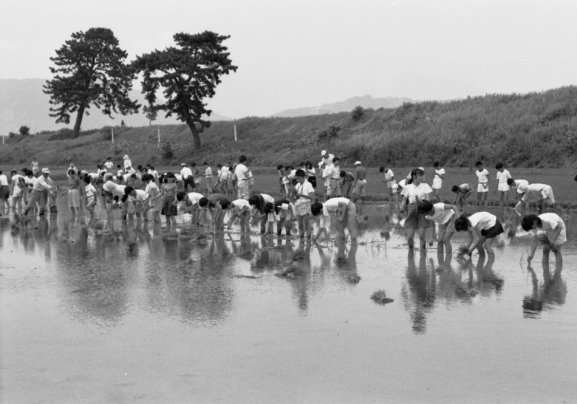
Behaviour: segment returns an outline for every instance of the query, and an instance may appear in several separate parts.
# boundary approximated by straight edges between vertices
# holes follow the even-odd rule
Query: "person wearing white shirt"
[[[489,172],[484,167],[482,161],[477,161],[476,166],[477,169],[475,173],[478,179],[477,186],[477,199],[478,207],[480,207],[483,202],[486,210],[488,201],[487,197],[489,189]]]
[[[304,238],[305,232],[308,239],[310,239],[312,235],[312,231],[310,222],[311,212],[311,202],[314,198],[315,192],[313,186],[305,179],[306,173],[302,170],[297,170],[296,175],[297,183],[295,187],[295,191],[297,199],[295,203],[295,208],[299,230],[299,235],[301,239]]]
[[[438,243],[437,249],[439,253],[444,254],[444,247],[446,247],[446,253],[448,257],[452,257],[452,250],[451,239],[456,230],[454,225],[456,218],[460,216],[458,208],[453,205],[441,203],[437,203],[433,205],[430,201],[424,200],[419,203],[418,208],[420,212],[426,214],[425,218],[433,222],[433,241],[435,238],[435,224],[438,224],[439,228]]]
[[[148,222],[148,211],[150,208],[149,199],[150,201],[150,195],[146,191],[139,189],[135,189],[131,186],[127,186],[124,191],[125,192],[124,201],[126,203],[126,197],[130,197],[135,206],[135,214],[138,221],[142,217],[144,222]]]
[[[85,194],[86,198],[85,202],[87,210],[90,214],[91,221],[94,217],[94,210],[97,202],[96,197],[97,192],[96,188],[92,184],[92,176],[88,175],[83,178],[85,189]]]
[[[329,185],[327,191],[327,198],[337,197],[341,197],[340,182],[340,166],[339,168],[340,159],[334,156],[332,164],[328,164],[328,169]]]
[[[520,209],[522,205],[532,199],[537,201],[538,209],[541,211],[543,208],[543,203],[547,204],[552,208],[559,211],[562,215],[562,208],[557,207],[553,191],[551,186],[544,184],[530,184],[528,185],[519,185],[517,189],[523,192],[523,195],[521,199],[515,207],[515,210],[520,217],[521,213]]]
[[[128,155],[126,155],[123,157],[124,163],[124,169],[126,170],[132,166],[131,160],[130,160]]]
[[[224,210],[230,210],[232,211],[227,227],[228,230],[230,230],[235,219],[239,218],[240,225],[240,229],[241,233],[250,232],[250,227],[249,223],[250,219],[250,212],[251,208],[247,199],[237,199],[231,202],[225,199],[221,203],[221,208]]]
[[[426,248],[425,231],[431,226],[431,222],[425,218],[425,214],[418,212],[418,203],[425,200],[429,200],[429,196],[432,192],[431,187],[425,183],[425,174],[423,169],[419,168],[411,170],[412,183],[405,186],[400,194],[404,197],[401,203],[401,213],[407,212],[407,217],[404,225],[407,230],[406,234],[408,239],[409,249],[414,249],[414,233],[417,228],[420,241],[420,247],[423,252]]]
[[[104,167],[108,170],[112,170],[114,166],[113,162],[112,162],[110,157],[107,157],[107,159],[105,163],[104,162]]]
[[[509,185],[510,189],[515,189],[516,191],[516,195],[515,202],[518,203],[522,198],[524,194],[524,191],[520,190],[519,189],[520,186],[525,186],[525,187],[529,185],[529,184],[528,180],[508,178],[510,179],[507,179],[507,184]],[[525,207],[528,208],[528,202]]]
[[[207,194],[211,194],[212,193],[212,189],[211,185],[213,178],[213,173],[212,169],[208,163],[209,162],[205,162],[203,163],[204,169],[204,174],[206,181],[206,190]]]
[[[195,192],[186,193],[181,191],[177,193],[177,202],[184,202],[184,207],[182,210],[183,213],[190,213],[192,217],[191,224],[199,225],[199,218],[200,208],[199,203],[200,199],[205,198],[202,194]]]
[[[10,206],[8,200],[10,196],[10,188],[7,176],[0,171],[0,216],[3,216],[5,213],[5,207],[7,206],[9,212]]]
[[[530,265],[538,245],[541,244],[539,240],[539,234],[543,232],[549,243],[543,243],[543,262],[548,264],[550,251],[554,252],[556,260],[556,265],[560,265],[563,263],[561,252],[562,245],[567,241],[566,236],[566,227],[564,222],[560,216],[554,213],[546,213],[537,216],[533,214],[524,216],[521,221],[522,227],[527,232],[534,230],[534,239],[532,247],[527,259],[529,265]]]
[[[455,228],[457,232],[467,231],[469,234],[469,240],[466,246],[470,256],[477,247],[479,254],[483,254],[483,247],[486,249],[488,254],[494,255],[492,245],[497,236],[504,232],[502,225],[495,215],[487,212],[478,212],[468,217],[463,215],[456,219],[455,224]],[[474,233],[477,237],[477,241],[471,249],[474,239]]]
[[[267,194],[256,194],[250,196],[248,200],[249,204],[252,208],[251,219],[256,221],[260,215],[261,230],[261,234],[264,234],[266,231],[267,222],[269,221],[269,215],[265,214],[264,207],[266,203],[270,203],[274,204],[274,198]],[[270,218],[270,222],[273,223],[275,222],[273,214]],[[269,232],[272,233],[272,231]]]
[[[498,163],[495,168],[497,169],[496,180],[496,184],[493,193],[498,190],[499,194],[499,200],[502,209],[508,201],[508,196],[510,188],[507,182],[511,177],[511,176],[508,170],[504,169],[503,163]]]
[[[190,185],[191,190],[195,189],[195,183],[192,170],[185,164],[187,163],[182,163],[181,165],[181,169],[180,173],[182,177],[184,185],[184,191],[188,193],[188,186]]]
[[[345,240],[345,226],[348,230],[351,238],[351,242],[354,243],[357,241],[357,228],[356,207],[354,203],[347,198],[341,197],[336,197],[328,200],[323,203],[316,203],[312,205],[311,210],[313,216],[317,216],[322,213],[321,219],[315,241],[325,232],[328,238],[330,234],[330,223],[331,217],[335,217],[338,221],[338,231],[340,240]]]
[[[15,210],[21,211],[22,207],[22,200],[26,192],[26,186],[25,177],[21,175],[14,169],[11,173],[11,189],[12,205]]]
[[[445,171],[441,164],[439,162],[435,162],[433,166],[434,166],[434,175],[432,187],[433,191],[433,193],[438,202],[440,199],[439,193],[442,187],[443,180],[445,175]]]
[[[282,236],[282,228],[284,227],[286,232],[286,236],[290,236],[291,232],[292,224],[296,217],[295,207],[290,201],[286,199],[282,199],[274,202],[275,203],[266,203],[264,209],[265,214],[270,215],[275,215],[277,224],[277,236]]]
[[[398,199],[396,190],[398,189],[394,175],[393,171],[391,169],[384,166],[379,167],[379,172],[383,174],[384,178],[381,181],[385,183],[389,193],[389,203],[392,203],[394,197],[394,202],[397,203]]]
[[[24,215],[25,216],[34,208],[37,202],[40,209],[40,215],[44,215],[45,207],[46,206],[45,193],[44,191],[48,191],[52,190],[52,186],[47,181],[50,174],[49,168],[43,168],[40,176],[34,179],[33,183],[32,192],[29,199],[25,210]]]
[[[248,200],[249,196],[249,185],[248,181],[250,176],[249,171],[245,164],[247,159],[243,154],[239,158],[239,163],[236,167],[234,172],[237,182],[238,195],[238,199],[244,199]]]

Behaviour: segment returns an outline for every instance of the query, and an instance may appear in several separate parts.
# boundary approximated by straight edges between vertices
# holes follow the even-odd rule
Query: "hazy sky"
[[[536,0],[514,1],[425,0],[331,1],[269,0],[265,1],[173,0],[152,1],[140,0],[0,0],[0,78],[50,78],[49,59],[72,33],[95,27],[106,27],[112,30],[132,59],[139,54],[173,45],[172,35],[177,32],[197,33],[208,30],[232,37],[225,42],[239,71],[224,78],[209,106],[217,113],[233,117],[270,114],[286,109],[339,101],[354,96],[370,94],[376,97],[405,96],[417,99],[450,98],[481,94],[537,91],[577,83],[577,1]]]

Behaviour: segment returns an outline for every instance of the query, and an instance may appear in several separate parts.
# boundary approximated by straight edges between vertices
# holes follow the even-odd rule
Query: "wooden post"
[[[158,146],[160,146],[160,130],[161,129],[157,128],[158,136]]]
[[[234,125],[234,133],[235,143],[237,140],[237,132],[236,125]]]
[[[114,131],[112,127],[111,129],[111,135],[112,143],[114,143]]]

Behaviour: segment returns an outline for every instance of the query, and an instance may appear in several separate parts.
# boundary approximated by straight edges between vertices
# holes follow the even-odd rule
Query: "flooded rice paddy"
[[[525,262],[531,238],[520,229],[512,210],[498,213],[507,227],[493,259],[475,254],[470,262],[438,256],[435,248],[411,254],[406,246],[402,227],[384,206],[365,207],[358,244],[309,243],[291,239],[230,232],[199,239],[182,223],[177,232],[134,222],[114,222],[112,233],[87,227],[63,214],[39,218],[38,229],[13,231],[9,219],[0,220],[0,401],[4,403],[113,403],[292,402],[308,403],[427,402],[575,402],[577,391],[577,217],[567,220],[568,237],[562,266],[542,264],[539,250],[530,269]],[[381,289],[392,302],[382,304],[370,298]],[[466,239],[459,233],[453,239],[453,250]],[[275,276],[289,268],[288,276]]]

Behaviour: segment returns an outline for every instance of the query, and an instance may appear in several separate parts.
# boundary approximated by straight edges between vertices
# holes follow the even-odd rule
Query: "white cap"
[[[186,163],[181,163],[181,166],[186,166]]]
[[[126,155],[122,158],[125,160],[129,158],[128,155]]]
[[[289,206],[288,204],[283,203],[281,206],[282,210],[288,210]]]
[[[327,153],[326,150],[322,150],[321,152],[321,156],[323,156]]]
[[[50,174],[50,172],[48,168],[43,168],[42,171],[42,173],[46,173]]]
[[[361,162],[359,161],[357,161],[353,164],[356,166],[357,165],[361,165]]]

